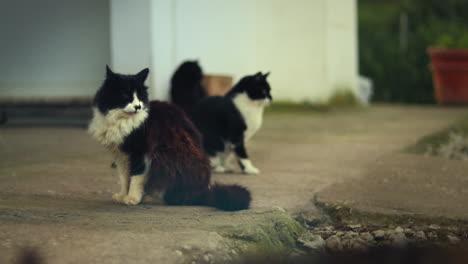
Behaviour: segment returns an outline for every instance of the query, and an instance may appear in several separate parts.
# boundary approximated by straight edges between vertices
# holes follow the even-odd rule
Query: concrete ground
[[[214,181],[246,185],[253,193],[252,209],[240,212],[222,212],[211,208],[195,207],[171,207],[152,202],[133,207],[112,204],[110,197],[118,190],[116,171],[110,168],[110,158],[103,148],[93,141],[82,128],[23,128],[5,127],[0,129],[0,263],[11,263],[19,248],[26,246],[37,247],[49,263],[179,263],[191,261],[195,255],[205,256],[196,262],[219,262],[239,253],[238,248],[231,249],[224,229],[261,225],[282,214],[290,215],[305,212],[315,216],[319,214],[314,205],[314,196],[320,203],[332,206],[342,204],[353,206],[362,211],[395,214],[413,214],[467,219],[468,211],[462,204],[468,199],[467,179],[462,176],[468,169],[467,163],[402,153],[404,148],[414,143],[421,137],[446,127],[468,114],[466,109],[457,108],[386,106],[377,106],[364,110],[339,110],[321,113],[277,113],[267,115],[264,125],[248,148],[252,161],[261,171],[261,175],[224,174],[214,175]],[[226,250],[225,259],[217,259],[216,254]]]

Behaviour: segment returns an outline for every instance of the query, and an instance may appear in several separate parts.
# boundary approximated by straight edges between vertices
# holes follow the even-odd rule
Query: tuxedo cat
[[[258,174],[259,170],[255,167],[249,159],[245,146],[245,144],[261,127],[264,109],[272,100],[270,93],[271,88],[267,80],[269,73],[263,74],[260,72],[254,75],[244,77],[223,97],[218,96],[210,97],[201,100],[195,108],[193,117],[195,123],[203,135],[203,143],[205,151],[210,157],[211,166],[215,172],[224,172],[226,169],[226,158],[233,150],[237,158],[238,162],[244,173],[251,174]]]
[[[103,84],[96,93],[93,105],[94,116],[89,126],[89,133],[112,153],[117,166],[120,182],[121,191],[113,196],[114,201],[129,205],[135,205],[140,203],[144,192],[148,194],[161,194],[166,203],[170,205],[200,205],[211,206],[225,210],[240,210],[248,208],[251,199],[249,191],[243,187],[235,185],[210,184],[211,173],[209,160],[203,151],[201,135],[191,121],[180,108],[171,104],[157,101],[149,102],[147,88],[144,83],[150,70],[145,69],[135,75],[125,75],[113,73],[107,66],[107,75]]]
[[[174,73],[171,79],[171,85],[170,89],[171,97],[171,102],[177,105],[183,109],[188,115],[192,115],[194,106],[203,98],[207,96],[202,86],[203,72],[197,61],[184,61],[178,68]]]

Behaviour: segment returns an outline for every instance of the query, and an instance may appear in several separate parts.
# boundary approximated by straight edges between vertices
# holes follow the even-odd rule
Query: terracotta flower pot
[[[468,49],[449,49],[429,48],[428,51],[431,57],[431,68],[433,75],[433,80],[435,88],[435,95],[437,103],[442,104],[468,104]]]

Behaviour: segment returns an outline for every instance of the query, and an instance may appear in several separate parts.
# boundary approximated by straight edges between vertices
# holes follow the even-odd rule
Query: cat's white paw
[[[249,174],[251,174],[256,175],[260,173],[260,170],[257,168],[252,166],[244,169],[244,173]]]
[[[212,170],[216,173],[223,173],[227,170],[222,166],[215,166],[217,167],[213,167]]]
[[[125,193],[117,193],[113,195],[112,198],[113,201],[119,203],[123,203],[123,201],[126,195]]]
[[[140,203],[141,201],[141,197],[139,198],[131,196],[125,196],[123,199],[123,203],[127,205],[136,205]]]

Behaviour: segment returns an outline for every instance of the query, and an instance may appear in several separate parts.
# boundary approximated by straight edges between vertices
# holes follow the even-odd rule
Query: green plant
[[[461,48],[468,48],[468,0],[394,0],[390,1],[382,0],[359,0],[359,58],[361,74],[372,78],[374,83],[374,93],[373,100],[378,102],[411,103],[426,104],[435,102],[433,92],[432,76],[428,66],[429,62],[429,57],[426,51],[428,47],[433,46],[448,48],[456,47]],[[400,44],[400,18],[404,14],[408,19],[408,31],[406,45]]]
[[[437,37],[435,43],[434,42],[434,47],[451,49],[468,49],[468,34],[463,34],[459,36],[456,35],[458,34],[443,33]]]
[[[362,104],[358,99],[354,93],[349,89],[351,88],[341,87],[343,88],[338,88],[332,95],[329,100],[328,105],[331,107],[347,107],[362,106]]]

